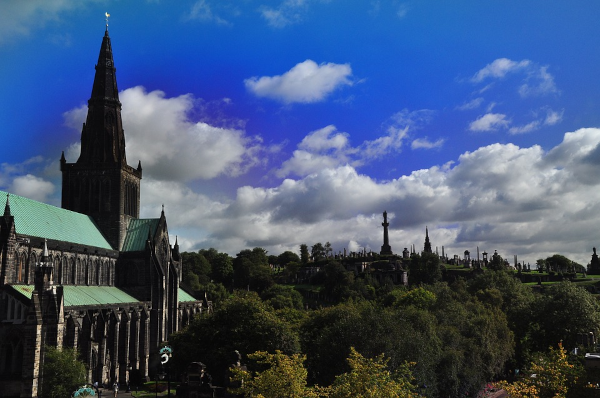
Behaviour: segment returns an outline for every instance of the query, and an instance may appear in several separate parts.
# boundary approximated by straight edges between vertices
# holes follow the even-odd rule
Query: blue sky
[[[433,245],[451,254],[486,250],[528,262],[559,252],[586,265],[598,240],[600,186],[600,80],[598,74],[600,39],[597,28],[600,3],[580,0],[575,7],[561,1],[421,1],[261,0],[135,1],[7,0],[0,2],[0,74],[2,81],[0,116],[4,145],[0,145],[0,189],[59,205],[61,178],[57,161],[64,150],[68,161],[76,161],[81,124],[84,120],[105,23],[104,12],[110,13],[109,28],[117,72],[129,164],[143,163],[142,217],[157,217],[164,203],[172,240],[176,234],[184,251],[212,247],[234,254],[247,247],[262,246],[274,254],[297,249],[301,243],[331,242],[335,251],[363,249],[379,251],[382,243],[381,214],[386,209],[390,216],[390,244],[396,253],[413,244],[421,249],[427,225]]]

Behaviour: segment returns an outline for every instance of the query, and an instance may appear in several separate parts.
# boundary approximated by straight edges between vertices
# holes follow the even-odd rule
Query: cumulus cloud
[[[251,167],[259,163],[259,153],[263,150],[259,140],[247,136],[243,130],[213,126],[204,122],[191,121],[189,115],[194,108],[194,98],[190,94],[167,98],[162,91],[147,92],[143,87],[138,86],[120,92],[120,99],[123,105],[122,117],[127,136],[127,154],[129,163],[136,167],[138,159],[142,159],[144,173],[156,179],[187,181],[201,179],[209,179],[222,175],[236,176],[244,173]],[[70,126],[77,126],[80,130],[86,114],[85,106],[64,113],[65,123]],[[75,144],[67,152],[68,156],[78,152]],[[74,157],[67,161],[76,161]]]
[[[349,161],[349,155],[356,151],[349,146],[348,134],[342,132],[338,132],[335,126],[331,125],[309,133],[300,143],[290,159],[286,160],[276,172],[277,177],[285,177],[292,174],[300,176],[304,176],[327,168],[334,168]]]
[[[347,164],[353,167],[359,167],[386,156],[391,153],[400,153],[405,142],[409,139],[409,131],[417,130],[429,123],[436,112],[427,109],[412,111],[405,109],[392,115],[384,125],[385,133],[372,140],[366,140],[354,147],[350,142],[348,133],[338,131],[336,127],[332,125],[310,132],[298,145],[291,158],[283,162],[280,168],[275,171],[276,176],[282,178],[293,175],[301,177],[317,172],[326,168],[333,168]],[[438,147],[443,144],[443,140],[431,142],[426,139],[418,139],[412,144],[412,148],[431,148]]]
[[[400,152],[403,145],[408,136],[409,126],[395,124],[388,127],[385,134],[372,140],[367,140],[356,146],[351,145],[347,133],[339,132],[335,126],[331,125],[309,133],[298,145],[298,149],[294,151],[292,157],[284,162],[275,172],[276,176],[282,178],[293,175],[302,177],[325,169],[329,169],[348,164],[354,167],[358,167],[383,157],[392,152]]]
[[[7,191],[42,202],[46,202],[49,196],[54,193],[55,188],[53,183],[30,174],[25,175],[14,178]]]
[[[52,202],[51,197],[56,191],[54,183],[49,180],[47,170],[51,162],[41,156],[36,156],[19,163],[10,164],[6,163],[0,164],[0,189],[25,197],[44,202]],[[39,177],[40,175],[47,178]],[[54,166],[59,166],[55,163]]]
[[[262,246],[274,254],[288,249],[297,251],[300,244],[330,241],[337,252],[349,247],[379,250],[382,241],[381,212],[386,209],[390,216],[390,243],[396,253],[413,244],[420,250],[424,236],[424,227],[428,224],[433,246],[444,246],[447,254],[460,254],[466,249],[474,253],[477,247],[490,252],[497,249],[505,258],[517,254],[520,260],[531,261],[559,252],[586,265],[593,246],[597,245],[595,234],[600,217],[600,177],[595,171],[600,165],[600,129],[589,128],[565,134],[564,141],[546,153],[540,146],[520,147],[513,144],[493,144],[461,155],[455,163],[416,171],[389,181],[377,181],[359,172],[349,165],[327,168],[298,179],[285,179],[277,186],[271,188],[246,186],[238,189],[236,197],[228,202],[220,203],[183,190],[181,195],[174,186],[156,188],[156,196],[166,198],[167,208],[180,206],[187,211],[196,211],[193,217],[185,217],[183,229],[196,225],[204,231],[201,238],[191,245],[238,251],[245,247]],[[199,206],[189,205],[198,200]]]
[[[309,59],[296,65],[290,70],[282,75],[257,77],[248,78],[244,81],[246,88],[256,96],[274,99],[288,104],[293,103],[309,103],[322,101],[335,90],[343,86],[354,84],[350,79],[352,72],[350,65],[346,64],[325,63],[319,64]]]
[[[508,120],[506,115],[497,113],[487,113],[469,124],[469,131],[482,132],[495,131],[501,128],[506,128],[510,124],[510,120]]]

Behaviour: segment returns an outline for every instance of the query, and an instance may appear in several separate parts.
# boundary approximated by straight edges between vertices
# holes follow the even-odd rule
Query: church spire
[[[4,217],[9,217],[11,216],[11,212],[9,200],[9,195],[7,192],[6,202],[4,212]]]
[[[81,154],[77,163],[109,163],[126,164],[125,143],[121,117],[121,104],[119,100],[117,83],[110,37],[107,28],[103,38],[97,64],[91,96],[88,102],[88,115],[82,130],[81,145]]]
[[[427,253],[432,253],[432,249],[428,234],[428,228],[426,225],[426,234],[424,246],[424,252]]]
[[[88,111],[86,121],[83,126],[81,136],[81,153],[76,163],[69,163],[61,155],[60,168],[63,176],[62,187],[62,208],[74,211],[91,216],[114,249],[119,250],[123,246],[129,220],[139,217],[140,199],[140,181],[142,177],[141,163],[136,170],[127,164],[125,153],[125,137],[122,122],[121,111],[110,37],[106,28],[102,41],[90,98],[88,102]]]

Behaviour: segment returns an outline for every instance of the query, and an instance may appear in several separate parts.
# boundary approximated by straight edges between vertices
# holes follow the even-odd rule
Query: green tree
[[[436,391],[436,381],[435,368],[441,349],[440,341],[437,335],[435,318],[427,312],[411,307],[398,310],[378,306],[371,302],[350,302],[311,312],[308,319],[301,327],[301,338],[303,351],[307,356],[307,365],[310,380],[321,385],[328,385],[332,383],[336,375],[351,370],[345,359],[350,355],[350,347],[354,347],[365,356],[374,357],[382,353],[389,357],[389,366],[391,370],[398,369],[405,361],[416,362],[415,374],[420,383],[427,384],[433,395]]]
[[[493,255],[492,256],[491,260],[488,265],[488,268],[498,271],[500,270],[504,270],[507,268],[505,264],[504,259],[495,251]]]
[[[218,250],[214,248],[211,248],[207,249],[201,249],[197,252],[206,258],[208,262],[212,264],[212,263],[216,256],[220,255],[219,254]]]
[[[488,271],[481,274],[469,282],[468,290],[485,304],[492,305],[492,301],[496,300],[497,304],[506,315],[509,327],[514,332],[515,340],[515,361],[511,364],[511,368],[521,368],[531,361],[529,356],[533,349],[539,327],[536,318],[537,309],[535,304],[536,299],[531,288],[523,283],[511,273],[504,271]]]
[[[502,374],[506,362],[512,358],[514,353],[514,336],[508,325],[506,316],[500,308],[487,305],[470,295],[464,283],[457,283],[451,287],[444,283],[439,283],[429,287],[436,297],[436,303],[430,308],[437,321],[436,332],[440,339],[443,348],[440,352],[436,369],[438,391],[447,396],[461,396],[475,394],[482,384]]]
[[[583,288],[571,282],[566,281],[551,286],[542,294],[537,296],[534,305],[533,320],[539,325],[539,329],[535,331],[534,347],[535,351],[544,351],[546,347],[555,346],[562,341],[565,347],[571,349],[577,346],[577,334],[593,332],[597,336],[600,323],[600,307],[595,297]]]
[[[575,272],[575,266],[581,267],[581,265],[575,263],[566,257],[562,255],[558,254],[554,254],[553,256],[546,258],[545,263],[549,265],[554,269],[559,272],[565,272],[563,273],[571,272]]]
[[[173,357],[175,371],[183,371],[191,362],[201,360],[210,367],[209,371],[212,375],[216,383],[225,383],[224,376],[233,360],[233,354],[236,349],[243,354],[259,351],[273,352],[280,350],[288,355],[299,352],[298,334],[289,324],[278,317],[274,309],[262,301],[255,292],[238,292],[235,295],[223,302],[212,314],[195,317],[188,327],[170,336],[170,344],[177,355]]]
[[[424,252],[420,255],[416,254],[412,256],[409,266],[409,280],[411,285],[426,284],[431,284],[440,281],[442,278],[442,273],[439,256],[434,253],[428,253]]]
[[[302,295],[291,286],[287,286],[275,284],[266,290],[262,292],[261,297],[264,301],[272,306],[276,309],[288,308],[303,309],[303,300]]]
[[[202,254],[190,252],[181,252],[182,264],[183,282],[184,286],[193,291],[198,290],[198,285],[210,282],[211,265]]]
[[[542,272],[547,271],[546,262],[546,260],[544,259],[539,259],[536,261],[537,269]]]
[[[341,375],[337,376],[332,386],[328,389],[329,397],[334,398],[410,398],[420,396],[414,392],[416,387],[413,383],[412,373],[410,369],[412,365],[408,363],[404,363],[393,372],[389,371],[387,367],[389,360],[382,354],[374,358],[366,358],[351,347],[348,362],[350,366],[350,371]]]
[[[280,254],[277,258],[277,264],[281,266],[285,266],[290,263],[300,263],[300,258],[296,253],[289,251],[284,251],[286,252]]]
[[[542,398],[566,398],[579,381],[583,380],[585,373],[582,366],[578,363],[574,364],[569,362],[567,352],[559,342],[557,350],[550,346],[550,351],[546,354],[538,354],[537,357],[523,373],[525,376],[518,380],[512,383],[503,382],[498,385],[506,390],[510,397],[521,398],[531,397]]]
[[[300,256],[301,262],[304,266],[305,265],[308,263],[309,259],[309,255],[308,246],[305,244],[301,244],[300,247]]]
[[[77,354],[75,350],[64,347],[60,349],[48,346],[45,349],[45,357],[43,365],[43,383],[40,398],[59,398],[68,397],[86,382],[86,369],[84,364],[77,359]]]
[[[240,288],[248,288],[260,292],[272,286],[274,282],[268,262],[267,251],[262,248],[257,247],[251,250],[244,250],[237,254],[233,262],[234,274],[234,286]]]
[[[315,388],[307,386],[307,372],[303,364],[305,356],[298,354],[286,355],[277,349],[274,354],[263,351],[259,351],[248,355],[249,359],[259,365],[260,370],[246,370],[233,367],[229,369],[233,373],[232,380],[241,386],[230,391],[235,394],[242,394],[246,397],[267,398],[315,398],[319,396]]]
[[[409,291],[403,292],[398,294],[396,300],[395,305],[401,307],[410,306],[414,306],[418,308],[427,309],[431,307],[436,302],[436,297],[434,293],[422,287],[418,287]]]
[[[333,254],[333,249],[331,243],[327,241],[325,245],[324,244],[325,256],[328,257]]]
[[[322,243],[319,242],[314,244],[311,248],[311,255],[312,259],[316,262],[321,260],[325,258],[326,256],[326,250]]]
[[[225,253],[219,253],[214,256],[210,259],[212,272],[211,276],[214,280],[228,286],[230,285],[233,274],[233,261],[231,257]]]
[[[354,273],[346,270],[338,261],[329,261],[323,268],[321,272],[323,276],[324,291],[331,300],[338,301],[351,297],[352,295],[351,287],[354,282]]]

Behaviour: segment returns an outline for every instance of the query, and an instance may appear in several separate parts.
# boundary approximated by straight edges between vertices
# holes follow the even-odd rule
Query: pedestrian
[[[113,385],[113,389],[114,395],[112,396],[117,397],[118,389],[119,391],[119,385],[118,381],[115,381]]]

